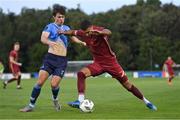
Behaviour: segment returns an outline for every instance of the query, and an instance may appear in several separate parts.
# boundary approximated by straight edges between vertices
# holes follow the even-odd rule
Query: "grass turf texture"
[[[72,108],[67,105],[67,102],[72,101],[77,99],[76,80],[72,78],[70,79],[65,78],[61,83],[61,88],[60,93],[58,97],[62,105],[62,110],[58,112],[55,111],[51,100],[51,95],[50,82],[46,80],[46,83],[43,87],[40,95],[37,101],[35,110],[33,112],[25,113],[19,112],[19,109],[23,107],[28,104],[32,88],[36,81],[35,79],[27,80],[22,80],[22,84],[23,90],[16,90],[16,83],[9,84],[6,89],[0,88],[0,119],[35,119],[33,118],[42,119],[174,119],[180,119],[180,78],[175,78],[171,87],[167,85],[166,79],[154,78],[135,79],[131,78],[131,82],[135,84],[144,94],[146,98],[153,102],[157,107],[159,111],[151,111],[147,108],[146,108],[145,104],[124,89],[115,79],[109,78],[97,77],[99,78],[88,78],[87,83],[86,97],[90,99],[94,102],[95,106],[94,112],[90,113],[81,113],[78,109]]]

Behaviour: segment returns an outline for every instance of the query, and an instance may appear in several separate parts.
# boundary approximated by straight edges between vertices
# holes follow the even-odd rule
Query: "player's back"
[[[82,39],[87,43],[87,46],[90,50],[92,54],[95,61],[110,60],[115,58],[115,55],[113,51],[112,51],[110,46],[108,42],[109,38],[109,36],[105,35],[83,35]],[[97,26],[93,26],[91,27],[95,30],[101,31],[105,28]]]

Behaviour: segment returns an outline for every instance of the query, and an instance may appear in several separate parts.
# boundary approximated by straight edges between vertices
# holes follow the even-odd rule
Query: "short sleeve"
[[[52,31],[52,27],[50,23],[49,25],[46,25],[44,29],[42,30],[46,32],[51,32]]]
[[[15,52],[11,51],[9,56],[13,57],[14,59],[16,56]]]
[[[76,36],[81,36],[79,37],[85,36],[85,32],[82,30],[74,30],[73,34]]]
[[[103,31],[104,29],[104,27],[94,26],[93,25],[93,30]]]
[[[68,26],[64,26],[64,30],[67,31],[72,29]]]

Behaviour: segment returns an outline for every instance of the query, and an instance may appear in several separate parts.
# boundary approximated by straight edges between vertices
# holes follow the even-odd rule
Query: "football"
[[[80,110],[83,112],[90,113],[88,112],[93,112],[94,104],[91,100],[87,99],[83,100],[80,104]]]

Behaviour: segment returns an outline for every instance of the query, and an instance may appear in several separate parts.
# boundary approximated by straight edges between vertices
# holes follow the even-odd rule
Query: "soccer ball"
[[[83,100],[80,104],[80,110],[83,112],[93,112],[94,103],[90,100],[88,99]]]

